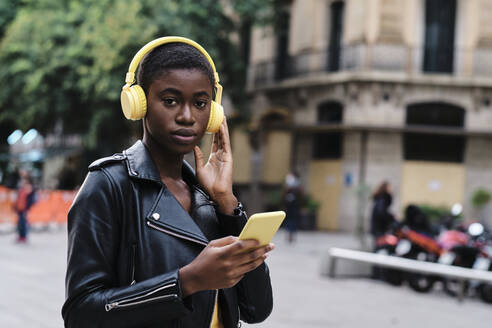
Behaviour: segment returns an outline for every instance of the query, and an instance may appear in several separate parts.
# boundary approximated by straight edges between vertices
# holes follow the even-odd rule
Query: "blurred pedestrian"
[[[302,187],[300,182],[299,175],[295,172],[289,172],[285,179],[285,187],[283,199],[284,204],[286,212],[286,217],[285,221],[284,226],[287,231],[287,241],[290,243],[294,242],[296,235],[300,218],[303,193]]]
[[[392,189],[390,183],[387,181],[383,181],[378,187],[375,191],[372,196],[373,203],[373,207],[371,216],[370,229],[371,234],[374,238],[374,240],[383,235],[391,228],[392,224],[396,221],[394,216],[389,209],[392,203]]]
[[[35,203],[36,194],[35,193],[35,189],[30,176],[28,172],[24,170],[20,170],[19,175],[20,179],[17,190],[17,198],[14,204],[14,209],[18,216],[17,228],[18,234],[17,243],[27,243],[28,225],[27,216],[29,208]]]

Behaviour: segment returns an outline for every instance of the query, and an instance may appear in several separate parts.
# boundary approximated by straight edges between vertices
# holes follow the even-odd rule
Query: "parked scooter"
[[[436,262],[441,254],[442,250],[438,243],[432,238],[434,231],[428,218],[417,205],[409,205],[405,211],[405,219],[402,226],[396,233],[399,238],[399,242],[395,250],[396,255],[402,257],[421,261]],[[431,290],[438,277],[431,275],[412,272],[407,272],[405,277],[410,287],[416,291],[423,293]]]
[[[479,223],[473,223],[469,226],[468,231],[472,238],[474,244],[480,251],[472,267],[477,270],[492,271],[492,235],[487,231],[485,229],[483,225]],[[476,289],[478,294],[482,300],[488,303],[492,303],[492,284],[482,283],[477,283]]]
[[[388,233],[376,239],[375,253],[385,255],[395,255],[395,250],[398,243],[399,239],[394,233]],[[399,286],[403,283],[404,279],[404,274],[401,270],[390,268],[383,268],[375,267],[373,270],[374,277],[380,279],[389,283],[395,286]]]
[[[381,254],[399,256],[405,258],[423,261],[436,262],[448,265],[454,265],[479,270],[485,270],[492,271],[492,235],[479,223],[472,223],[466,229],[462,227],[455,228],[458,211],[453,206],[453,211],[446,218],[442,220],[439,229],[431,226],[430,222],[420,208],[411,204],[405,211],[405,221],[394,225],[391,232],[376,239],[375,252]],[[492,303],[492,284],[483,283],[476,281],[467,281],[464,286],[461,282],[437,276],[384,268],[386,269],[377,269],[380,278],[394,285],[400,285],[406,280],[411,288],[418,292],[427,292],[432,289],[436,281],[443,281],[444,290],[449,294],[455,296],[472,289],[485,302]],[[437,231],[441,232],[436,240],[435,235]]]
[[[432,229],[429,221],[426,215],[415,205],[409,205],[405,212],[405,220],[401,223],[395,224],[392,228],[392,233],[379,237],[376,241],[376,253],[398,256],[404,258],[425,261],[436,262],[441,253],[441,249],[438,243],[431,237],[432,233]],[[379,269],[377,271],[382,279],[393,285],[401,285],[405,279],[411,288],[419,292],[427,292],[431,290],[437,278],[435,276],[403,271],[396,269]]]
[[[492,270],[492,247],[490,244],[490,238],[481,223],[471,223],[465,233],[457,230],[452,230],[442,233],[439,238],[439,242],[445,251],[444,251],[439,260],[440,263],[453,265],[472,269],[490,271]],[[445,292],[452,296],[456,296],[463,292],[465,293],[474,288],[480,296],[485,302],[492,303],[492,285],[473,281],[468,281],[463,285],[455,279],[443,279]]]
[[[407,227],[403,227],[398,233],[400,240],[395,250],[396,255],[404,258],[430,262],[436,262],[441,253],[441,249],[437,242],[432,238],[412,230]],[[414,290],[421,293],[428,292],[433,288],[434,284],[438,279],[438,277],[431,275],[412,272],[407,272],[405,277],[410,287]]]

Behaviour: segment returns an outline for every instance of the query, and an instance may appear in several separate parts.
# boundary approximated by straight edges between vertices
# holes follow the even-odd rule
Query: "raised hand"
[[[274,249],[274,245],[270,244],[260,248],[257,240],[238,240],[237,237],[228,236],[223,238],[211,241],[205,249],[189,264],[179,270],[179,274],[181,282],[183,298],[198,291],[205,290],[228,288],[232,287],[239,282],[246,273],[253,270],[263,263],[268,256],[268,252]]]
[[[197,178],[199,183],[209,194],[216,203],[220,212],[226,214],[231,214],[237,205],[237,200],[232,191],[232,183],[233,161],[228,128],[226,119],[225,118],[218,132],[214,134],[212,147],[209,159],[205,165],[203,155],[198,145],[194,149]]]

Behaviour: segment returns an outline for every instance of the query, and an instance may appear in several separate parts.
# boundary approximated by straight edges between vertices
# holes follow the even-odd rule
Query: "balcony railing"
[[[275,60],[262,62],[250,67],[249,76],[250,85],[254,87],[272,85],[282,80],[326,74],[342,71],[354,72],[361,71],[372,71],[391,72],[409,74],[442,74],[454,76],[471,76],[492,77],[492,49],[473,49],[456,48],[451,57],[453,61],[450,72],[439,72],[439,69],[429,69],[429,65],[424,69],[424,59],[425,47],[410,47],[402,45],[390,45],[378,44],[370,46],[359,44],[332,50],[317,51],[311,50],[284,59],[286,65],[276,65]],[[278,72],[278,67],[284,67],[283,72]],[[337,65],[338,69],[334,70]],[[337,58],[333,58],[334,54]]]

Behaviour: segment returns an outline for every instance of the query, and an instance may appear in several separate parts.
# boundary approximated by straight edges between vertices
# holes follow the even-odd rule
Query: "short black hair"
[[[207,59],[199,50],[192,46],[181,42],[173,42],[159,46],[146,55],[140,63],[137,73],[137,82],[143,89],[146,95],[151,83],[169,70],[174,69],[196,69],[206,74],[211,82],[212,89],[215,84],[215,79],[213,70]]]

